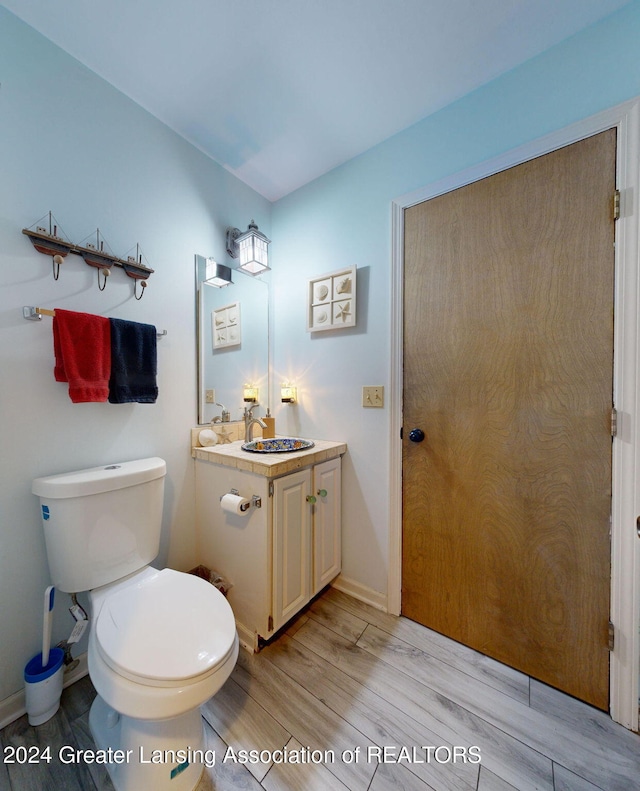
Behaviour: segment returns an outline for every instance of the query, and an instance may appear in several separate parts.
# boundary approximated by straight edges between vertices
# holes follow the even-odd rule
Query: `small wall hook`
[[[106,287],[107,279],[110,274],[110,268],[104,267],[98,270],[98,280],[99,290],[103,291]],[[100,285],[100,277],[101,273],[103,277],[102,285]]]
[[[53,256],[52,261],[53,276],[56,281],[58,280],[60,271],[60,265],[65,261],[62,255],[57,254]]]
[[[147,284],[146,280],[140,280],[141,290],[140,296],[137,295],[137,285],[138,281],[136,278],[134,281],[134,294],[135,298],[139,301],[143,296],[144,294],[144,290],[147,286]]]

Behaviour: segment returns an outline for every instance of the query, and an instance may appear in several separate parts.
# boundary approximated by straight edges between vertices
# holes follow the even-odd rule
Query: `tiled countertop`
[[[242,450],[242,440],[210,447],[192,447],[192,456],[198,460],[231,467],[270,478],[279,476],[344,454],[347,449],[346,443],[322,440],[312,440],[315,446],[306,450],[278,453],[253,453]]]

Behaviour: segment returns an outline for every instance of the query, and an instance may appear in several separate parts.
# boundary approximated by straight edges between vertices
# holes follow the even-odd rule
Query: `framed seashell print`
[[[315,278],[308,281],[308,297],[307,330],[313,332],[337,329],[355,326],[356,322],[356,266],[335,271]]]
[[[239,345],[241,342],[240,319],[240,302],[235,302],[215,310],[211,313],[212,321],[212,330],[213,350]]]

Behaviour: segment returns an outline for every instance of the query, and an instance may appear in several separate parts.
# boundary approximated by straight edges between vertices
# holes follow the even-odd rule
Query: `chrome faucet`
[[[263,429],[267,428],[266,423],[257,417],[253,417],[253,410],[260,405],[258,403],[254,403],[251,407],[245,407],[244,411],[245,433],[245,442],[251,442],[253,438],[253,428],[257,423]]]

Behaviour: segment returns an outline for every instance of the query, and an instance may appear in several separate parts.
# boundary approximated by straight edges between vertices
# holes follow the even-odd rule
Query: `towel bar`
[[[31,306],[23,306],[23,317],[28,320],[35,321],[41,321],[43,315],[54,317],[55,315],[55,310]],[[168,334],[166,329],[157,331],[157,337],[161,338]]]

